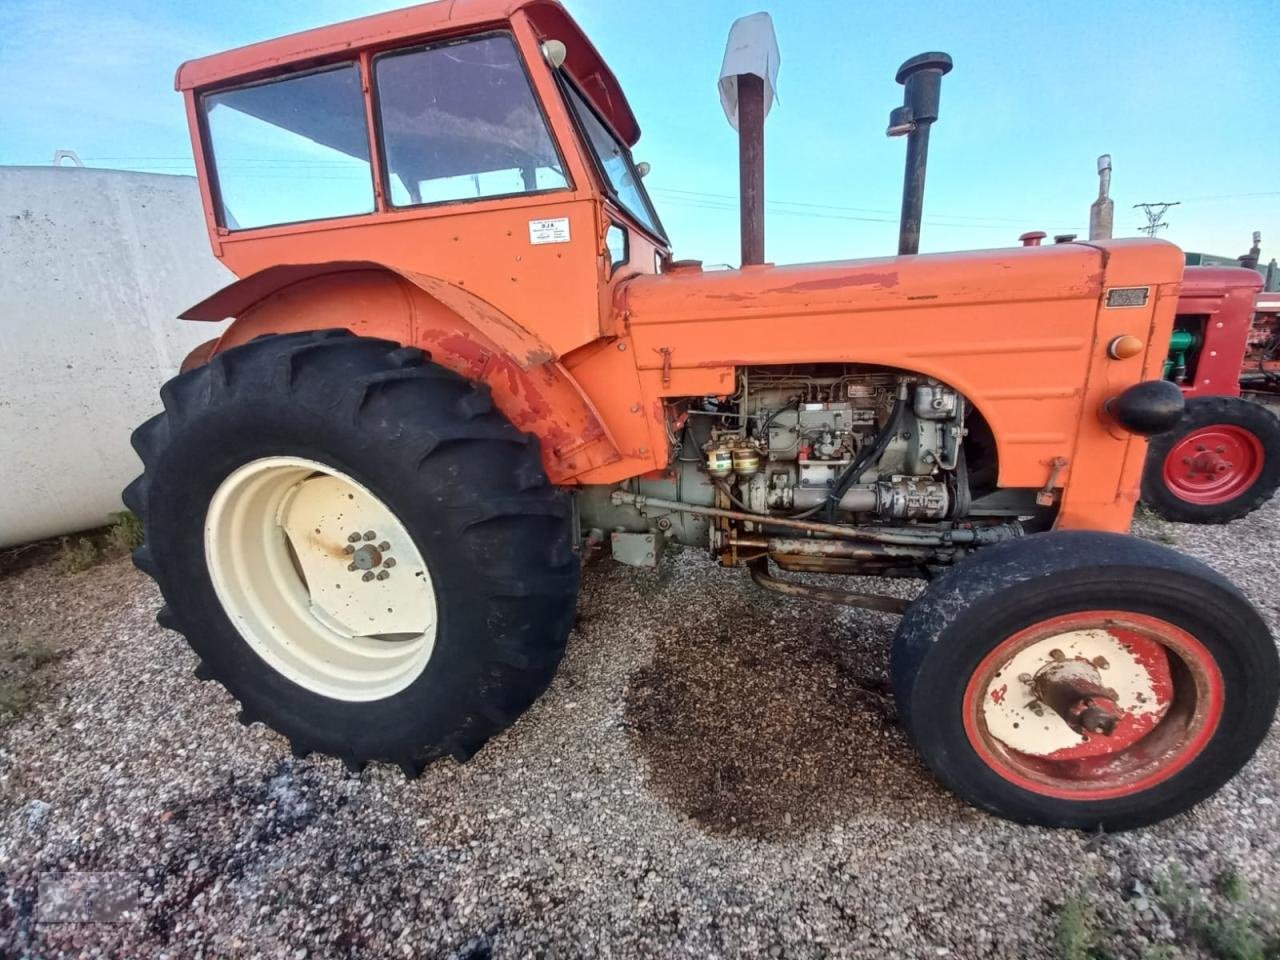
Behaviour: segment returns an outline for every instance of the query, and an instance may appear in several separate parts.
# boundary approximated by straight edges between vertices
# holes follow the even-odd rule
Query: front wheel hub
[[[1109,662],[1101,655],[1095,658],[1096,662],[1079,657],[1067,658],[1058,648],[1050,651],[1051,661],[1036,673],[1030,685],[1035,697],[1053,710],[1077,733],[1087,732],[1111,736],[1123,714],[1116,702],[1119,696],[1116,691],[1104,685],[1099,671],[1100,667],[1109,666]]]
[[[1164,620],[1124,611],[1085,611],[1044,620],[1016,633],[996,646],[971,676],[965,692],[965,731],[977,754],[1002,777],[1036,793],[1074,799],[1107,799],[1139,792],[1177,773],[1197,756],[1212,736],[1222,713],[1222,677],[1212,657],[1194,637]]]

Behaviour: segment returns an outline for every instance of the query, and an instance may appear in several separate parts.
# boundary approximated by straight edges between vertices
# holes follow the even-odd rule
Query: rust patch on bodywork
[[[609,439],[604,427],[583,400],[575,385],[557,364],[545,363],[527,371],[510,357],[472,331],[434,327],[418,331],[418,344],[430,351],[436,361],[472,379],[487,383],[492,391],[494,402],[517,428],[537,435],[541,440],[544,465],[552,482],[566,483],[585,470],[615,461],[620,455]]]
[[[886,272],[860,272],[842,276],[829,277],[796,283],[776,289],[777,293],[794,293],[836,290],[852,287],[875,286],[890,288],[898,286],[899,276],[896,270]]]

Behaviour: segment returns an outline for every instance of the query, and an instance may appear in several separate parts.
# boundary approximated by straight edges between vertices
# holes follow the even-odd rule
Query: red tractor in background
[[[1276,348],[1274,328],[1254,321],[1263,280],[1258,271],[1244,267],[1189,266],[1185,269],[1164,377],[1181,386],[1188,403],[1179,428],[1151,439],[1142,485],[1142,501],[1165,519],[1194,523],[1219,523],[1243,517],[1268,501],[1280,485],[1280,421],[1264,403],[1280,399],[1280,375],[1266,367]]]
[[[1258,269],[1261,235],[1255,231],[1251,251],[1238,259],[1240,266],[1187,266],[1184,271],[1163,378],[1181,386],[1186,402],[1184,415],[1176,429],[1151,437],[1141,485],[1141,501],[1166,520],[1188,523],[1224,523],[1250,514],[1270,500],[1280,485],[1280,421],[1268,407],[1280,404],[1280,341],[1276,324],[1280,313],[1280,293],[1262,293],[1265,281]],[[1105,155],[1098,160],[1101,191],[1090,212],[1090,241],[1112,238],[1112,202],[1109,196],[1111,158]],[[1039,246],[1047,235],[1040,230],[1020,235],[1022,246]],[[1054,244],[1074,241],[1072,233],[1054,236]]]

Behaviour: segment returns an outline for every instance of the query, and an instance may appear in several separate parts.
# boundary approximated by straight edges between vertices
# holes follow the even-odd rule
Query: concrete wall
[[[158,389],[192,347],[217,335],[222,325],[176,321],[176,314],[234,279],[211,255],[194,178],[63,167],[0,167],[0,547],[107,523],[109,513],[122,509],[119,492],[141,469],[128,440],[132,429],[159,409]]]

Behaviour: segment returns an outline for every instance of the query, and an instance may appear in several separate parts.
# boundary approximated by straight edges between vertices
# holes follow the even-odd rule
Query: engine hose
[[[764,422],[760,429],[759,436],[767,442],[769,428],[776,418],[782,413],[792,409],[798,409],[801,403],[801,396],[796,396],[787,401],[785,405],[773,411]]]
[[[872,446],[864,448],[859,454],[840,475],[825,501],[825,516],[829,522],[834,522],[837,509],[841,500],[869,464],[879,459],[897,432],[906,403],[905,397],[899,397],[895,402],[887,422]]]
[[[737,498],[732,492],[728,484],[721,480],[714,480],[716,487],[727,497],[730,502],[744,512],[753,513],[757,513]]]
[[[961,519],[967,516],[972,502],[972,492],[970,486],[966,459],[963,442],[959,442],[956,453],[955,467],[952,477],[953,490],[952,495],[952,505],[950,515],[952,519]]]

